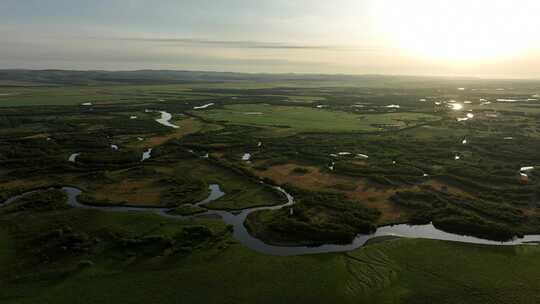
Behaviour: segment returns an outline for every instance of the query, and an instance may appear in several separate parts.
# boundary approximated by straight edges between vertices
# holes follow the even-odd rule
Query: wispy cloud
[[[377,51],[380,49],[376,47],[366,47],[337,45],[319,45],[295,43],[281,42],[253,41],[231,40],[217,40],[194,38],[159,38],[137,37],[90,37],[93,39],[113,41],[129,41],[138,42],[159,43],[180,45],[198,47],[216,47],[242,49],[262,49],[305,50],[318,50],[341,51],[353,50],[356,51]]]

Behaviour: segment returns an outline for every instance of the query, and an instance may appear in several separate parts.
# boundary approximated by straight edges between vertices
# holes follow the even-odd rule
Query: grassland
[[[224,302],[247,303],[253,302],[262,303],[288,302],[305,303],[357,303],[361,301],[376,303],[491,303],[529,303],[538,299],[536,292],[538,285],[535,272],[528,261],[538,258],[538,250],[526,248],[494,251],[487,248],[470,248],[437,242],[423,241],[404,241],[400,240],[377,245],[346,255],[283,258],[265,257],[233,248],[222,255],[206,260],[189,259],[184,262],[190,267],[155,267],[152,272],[131,271],[129,275],[97,276],[79,275],[77,279],[70,280],[57,287],[56,292],[47,292],[42,300],[60,303],[69,299],[82,298],[89,303],[103,301],[121,301],[129,303],[145,300],[161,303],[174,303],[179,300],[194,303]],[[492,279],[510,272],[515,274],[512,279],[501,281]],[[245,267],[244,260],[252,260],[258,267]],[[137,291],[133,291],[133,286],[140,286]],[[203,292],[211,288],[213,293]],[[492,286],[498,286],[495,292]],[[237,291],[242,285],[242,292]],[[412,250],[419,247],[423,250]]]
[[[0,268],[3,274],[0,278],[3,288],[0,301],[6,303],[107,303],[115,302],[130,303],[150,302],[155,303],[276,303],[320,303],[324,302],[343,303],[494,303],[533,303],[538,300],[540,248],[533,246],[502,247],[469,245],[428,240],[398,239],[381,242],[348,253],[287,257],[265,256],[246,249],[232,240],[226,227],[217,220],[202,220],[183,222],[165,220],[153,215],[108,213],[96,211],[69,209],[43,211],[37,214],[28,209],[16,213],[3,211],[1,219],[5,233],[1,234],[1,243],[16,249],[14,253],[3,252]],[[25,272],[29,267],[33,269],[31,273]]]
[[[128,169],[110,170],[96,176],[83,175],[73,175],[59,176],[55,182],[47,185],[62,184],[69,184],[82,189],[84,193],[81,199],[88,204],[101,205],[147,207],[174,207],[189,203],[196,203],[206,198],[209,193],[208,184],[219,184],[225,195],[221,198],[206,205],[209,209],[238,210],[251,207],[273,205],[282,203],[285,199],[276,191],[255,181],[204,160],[199,160],[193,157],[189,157],[174,166],[163,166],[158,163],[140,164]],[[17,187],[22,191],[29,188]]]
[[[0,272],[4,273],[3,272],[6,267],[9,263],[15,257],[15,253],[14,244],[11,239],[11,238],[8,233],[3,227],[1,230],[0,228]]]
[[[202,211],[184,204],[200,201],[208,195],[208,185],[217,183],[226,194],[206,207],[233,210],[284,202],[284,197],[267,185],[280,185],[296,197],[293,215],[289,209],[252,214],[246,223],[256,237],[271,243],[341,243],[384,223],[431,223],[445,231],[498,240],[524,234],[540,234],[540,170],[527,171],[527,179],[519,173],[522,166],[540,166],[540,117],[537,110],[540,83],[529,81],[493,81],[365,76],[254,75],[155,71],[124,72],[28,71],[0,72],[0,199],[33,189],[69,185],[84,190],[80,200],[92,204],[178,207],[177,213],[190,214]],[[252,252],[233,239],[231,228],[218,219],[203,218],[175,221],[149,214],[120,214],[68,208],[59,198],[60,192],[49,189],[0,210],[0,303],[291,303],[538,303],[540,249],[535,246],[493,247],[409,239],[384,239],[352,252],[290,257],[268,256]],[[168,111],[178,130],[156,123],[157,114],[146,109]],[[141,162],[141,153],[152,147],[152,157]],[[74,152],[82,153],[74,163],[66,159]],[[453,103],[463,103],[463,110],[451,109]],[[241,160],[244,153],[251,153],[250,161]],[[210,103],[214,106],[197,110],[193,108]],[[475,114],[471,119],[458,121],[468,114]],[[515,98],[516,102],[496,101]],[[492,102],[481,105],[480,99]],[[460,87],[479,89],[456,90]]]
[[[163,144],[168,141],[174,139],[179,139],[187,135],[196,133],[201,132],[205,132],[222,129],[219,125],[214,125],[205,123],[193,117],[183,119],[172,122],[179,128],[171,132],[166,134],[150,137],[144,140],[141,144],[147,146],[155,146]]]
[[[222,128],[220,125],[210,124],[193,117],[182,116],[182,117],[171,122],[179,128],[170,130],[164,133],[154,134],[144,138],[140,137],[144,140],[138,140],[132,136],[123,138],[122,142],[125,142],[129,147],[138,148],[152,147],[161,145],[171,140],[180,139],[187,135],[197,133],[201,133],[218,130]]]
[[[222,190],[226,194],[221,198],[204,206],[210,209],[233,210],[239,210],[251,207],[275,205],[281,204],[286,201],[282,195],[270,187],[262,185],[258,182],[250,179],[237,173],[232,172],[224,168],[214,165],[209,165],[201,162],[197,165],[189,164],[179,164],[177,170],[183,172],[190,170],[190,174],[195,178],[202,180],[208,184],[214,183],[219,184]]]
[[[385,187],[371,182],[367,179],[359,179],[343,175],[333,174],[323,171],[319,168],[310,166],[303,166],[292,164],[285,164],[270,167],[266,170],[255,173],[265,178],[268,178],[280,185],[289,185],[304,190],[316,192],[318,191],[337,192],[345,194],[347,198],[365,207],[379,211],[381,215],[376,222],[377,225],[386,225],[407,222],[410,216],[407,211],[392,203],[391,198],[398,189],[390,187]],[[308,173],[302,174],[294,173],[296,168],[304,168]],[[411,189],[414,188],[410,186],[403,189]]]
[[[168,100],[194,100],[203,99],[209,95],[199,94],[191,94],[188,87],[181,85],[141,85],[137,86],[131,85],[104,85],[99,86],[72,86],[68,87],[62,86],[32,87],[18,87],[0,88],[0,106],[33,106],[56,105],[78,105],[89,102],[97,104],[132,103],[161,102]]]
[[[83,200],[91,204],[110,205],[139,206],[156,207],[175,206],[187,203],[194,203],[204,199],[208,193],[206,184],[202,182],[191,179],[173,168],[160,166],[145,166],[106,172],[101,178],[91,179],[85,176],[75,178],[69,183],[85,190]]]
[[[290,128],[294,132],[332,132],[379,131],[383,128],[377,125],[395,125],[401,128],[414,125],[418,123],[433,121],[439,119],[431,115],[416,113],[402,113],[372,114],[359,116],[354,114],[337,111],[332,111],[302,107],[294,107],[274,106],[262,104],[243,104],[241,105],[233,105],[227,106],[223,109],[207,111],[201,114],[204,118],[215,121],[226,121],[234,124],[264,126],[268,126],[280,128]]]

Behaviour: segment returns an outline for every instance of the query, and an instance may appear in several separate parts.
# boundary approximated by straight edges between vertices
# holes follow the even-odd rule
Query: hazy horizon
[[[540,78],[539,44],[536,31],[540,23],[535,13],[540,7],[540,3],[531,0],[507,1],[439,1],[435,4],[426,0],[412,0],[405,3],[386,0],[341,0],[331,4],[324,1],[290,1],[254,2],[239,0],[217,3],[209,1],[161,1],[155,5],[141,0],[83,1],[54,0],[45,2],[33,0],[27,1],[4,0],[0,4],[0,16],[4,22],[0,26],[0,69],[55,69],[78,70],[177,70],[280,74],[285,73],[308,74],[387,75],[435,76],[523,79]]]

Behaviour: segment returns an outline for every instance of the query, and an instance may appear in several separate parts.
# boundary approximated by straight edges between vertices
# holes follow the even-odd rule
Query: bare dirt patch
[[[281,185],[286,184],[290,184],[296,187],[303,189],[314,191],[330,190],[331,186],[345,182],[349,183],[353,183],[357,182],[357,179],[320,172],[319,167],[309,166],[302,166],[294,164],[284,164],[270,167],[267,171],[257,172],[260,176],[268,178]],[[307,170],[307,173],[303,174],[298,174],[293,171],[296,168],[303,168]]]
[[[106,200],[115,203],[120,204],[129,202],[130,205],[159,205],[160,203],[161,193],[165,190],[160,187],[156,187],[153,180],[123,180],[118,183],[101,186],[98,191],[92,191],[92,196],[99,200]]]

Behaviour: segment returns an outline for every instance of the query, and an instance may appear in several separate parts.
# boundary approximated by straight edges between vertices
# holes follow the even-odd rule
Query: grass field
[[[168,176],[174,176],[174,173],[168,168],[161,168],[158,167],[147,170],[146,174],[135,173],[125,170],[121,170],[109,172],[103,179],[98,179],[89,183],[79,180],[74,183],[85,188],[86,194],[102,204],[142,206],[162,206],[166,204],[165,196],[170,190],[171,186],[160,181]],[[203,199],[206,194],[206,191],[200,191],[198,197]]]
[[[464,197],[471,198],[469,194],[458,188],[447,184],[432,178],[427,178],[419,185],[410,185],[398,187],[393,187],[378,185],[370,182],[365,178],[357,178],[321,171],[321,169],[316,167],[302,166],[295,164],[284,164],[270,167],[263,171],[256,171],[254,172],[262,177],[269,178],[280,185],[291,185],[300,189],[311,191],[324,191],[344,193],[348,198],[365,207],[376,209],[381,212],[381,216],[377,220],[376,224],[381,226],[406,222],[411,218],[406,209],[400,207],[391,201],[391,197],[398,191],[422,191],[420,185],[429,186],[439,191],[443,191]],[[304,174],[296,174],[294,168],[303,168],[308,171]]]
[[[170,130],[168,133],[151,136],[146,138],[142,141],[135,141],[131,138],[132,142],[130,144],[131,147],[139,147],[141,148],[151,146],[157,146],[163,144],[168,141],[175,139],[179,139],[187,135],[196,133],[200,132],[202,133],[210,131],[217,130],[221,129],[221,126],[212,124],[205,123],[198,119],[191,117],[183,117],[182,119],[174,120],[172,123],[180,128]]]
[[[100,104],[119,103],[153,102],[171,100],[195,100],[202,99],[209,96],[221,96],[218,94],[199,94],[189,92],[191,86],[181,85],[102,85],[100,86],[74,86],[24,87],[0,88],[0,107],[51,105],[76,105],[88,102]]]
[[[213,209],[236,210],[252,207],[259,206],[275,205],[283,203],[285,199],[277,192],[254,181],[247,179],[243,176],[234,173],[220,167],[208,165],[203,162],[199,162],[195,165],[186,163],[177,165],[177,169],[180,173],[185,170],[189,170],[191,175],[195,178],[200,179],[209,184],[213,183],[217,183],[225,193],[223,197],[206,205],[206,207]]]
[[[251,251],[231,240],[219,220],[204,220],[181,222],[166,220],[153,215],[109,213],[70,209],[36,214],[27,211],[2,217],[2,224],[10,224],[10,235],[16,235],[17,256],[3,254],[1,269],[6,269],[0,279],[3,289],[0,299],[1,303],[141,303],[381,303],[534,303],[540,300],[537,291],[540,287],[537,270],[540,265],[540,248],[535,246],[499,247],[470,245],[427,240],[397,239],[381,242],[347,253],[284,257],[266,256]],[[54,256],[45,263],[39,261],[63,244],[54,238],[47,241],[43,237],[61,227],[68,237],[82,240],[85,251],[72,251],[77,247],[68,247],[68,253]],[[198,241],[188,247],[182,247],[182,231],[194,225],[207,227],[213,232],[209,239]],[[115,238],[139,240],[147,240],[136,245],[115,246]],[[162,238],[157,236],[177,238],[179,244],[163,248]],[[35,250],[29,244],[48,241],[47,246]],[[35,264],[33,272],[18,274],[18,270]],[[5,234],[0,234],[0,239],[4,244],[9,240]],[[106,237],[105,230],[115,237]],[[186,248],[179,251],[173,248]]]
[[[379,125],[391,124],[397,125],[401,128],[412,126],[421,122],[434,121],[440,119],[432,115],[417,113],[398,113],[358,115],[339,111],[332,111],[303,107],[275,106],[260,104],[247,104],[245,105],[233,105],[227,106],[223,109],[218,109],[207,111],[201,114],[204,117],[216,121],[226,121],[234,124],[264,126],[271,126],[281,128],[290,128],[294,132],[348,132],[363,131],[365,132],[382,130]]]
[[[11,239],[8,233],[5,229],[0,229],[0,272],[2,272],[8,263],[14,258],[15,254],[14,244]]]
[[[207,208],[233,210],[257,206],[274,205],[280,203],[285,199],[275,191],[268,187],[264,187],[257,182],[252,181],[239,174],[211,164],[203,160],[187,158],[173,166],[150,165],[107,172],[98,178],[90,179],[86,176],[72,177],[67,176],[63,183],[73,185],[83,189],[87,202],[108,205],[114,205],[158,207],[179,205],[187,202],[196,203],[207,197],[208,193],[207,188],[209,184],[219,184],[225,195],[220,199],[207,204]]]

